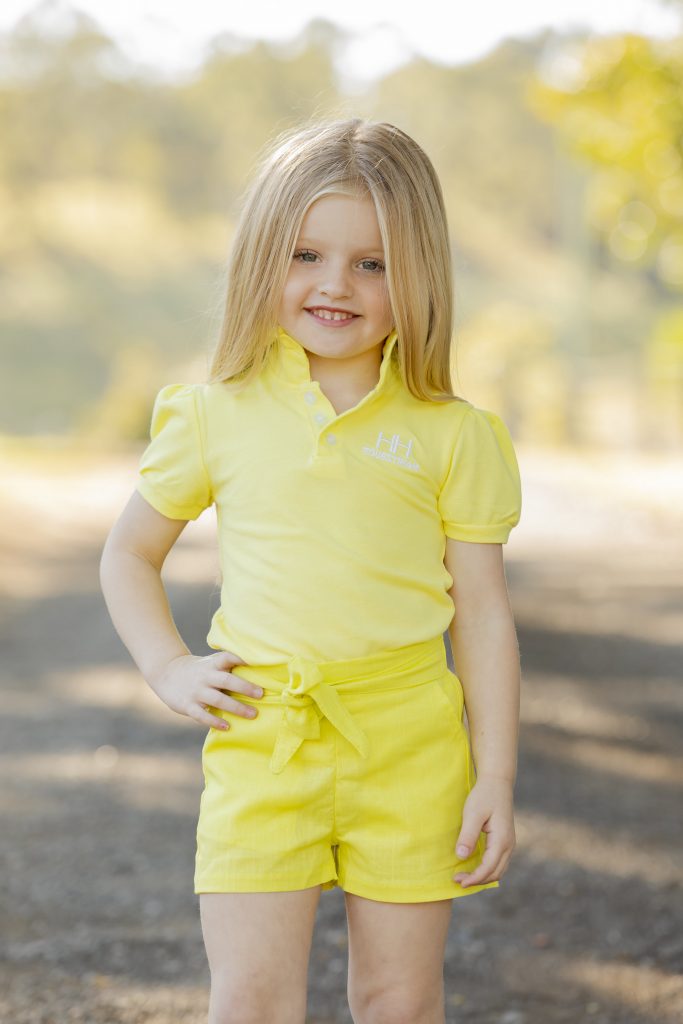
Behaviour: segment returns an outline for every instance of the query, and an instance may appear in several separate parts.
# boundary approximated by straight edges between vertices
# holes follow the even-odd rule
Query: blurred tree
[[[260,150],[273,134],[318,112],[325,113],[340,103],[331,56],[340,30],[320,18],[309,23],[300,35],[294,54],[259,40],[242,53],[234,53],[228,36],[215,38],[205,63],[193,82],[177,86],[172,92],[173,108],[182,110],[184,118],[197,127],[212,147],[210,165],[212,178],[209,191],[193,200],[204,210],[222,208],[242,192],[257,161]],[[188,191],[193,177],[181,166],[178,177]]]
[[[503,227],[501,242],[507,231],[530,239],[553,240],[556,232],[556,216],[552,198],[547,187],[553,164],[553,131],[524,105],[525,83],[549,33],[544,31],[531,39],[505,39],[479,60],[454,66],[440,65],[418,58],[379,80],[363,99],[363,110],[398,124],[426,147],[437,169],[452,216],[454,235],[458,237],[458,218],[473,206],[498,220]],[[466,233],[458,244],[470,255]],[[490,250],[488,258],[495,261],[496,253]]]
[[[0,48],[0,179],[12,192],[14,202],[30,201],[34,189],[43,182],[93,175],[105,180],[132,179],[151,191],[179,216],[194,217],[225,208],[245,184],[256,153],[273,131],[339,102],[331,59],[337,27],[319,19],[310,23],[300,37],[297,52],[291,56],[259,40],[239,54],[230,49],[230,36],[215,38],[206,62],[189,82],[155,82],[142,75],[89,15],[74,11],[69,33],[47,33],[39,13],[27,15],[2,40]]]
[[[671,41],[652,40],[628,33],[622,36],[594,37],[566,51],[561,47],[529,83],[528,101],[538,116],[554,124],[570,150],[601,170],[592,178],[588,196],[588,211],[591,224],[604,238],[615,258],[639,268],[653,263],[662,282],[672,289],[683,289],[683,36]]]
[[[595,232],[600,235],[614,260],[637,270],[649,269],[662,297],[683,292],[683,35],[662,42],[630,34],[608,37],[597,37],[568,46],[560,45],[541,62],[538,75],[529,80],[528,101],[539,116],[555,125],[564,145],[587,164],[598,168],[587,186],[584,214]],[[680,311],[671,316],[667,313],[649,332],[643,344],[646,379],[654,403],[667,399],[675,408],[662,416],[678,422],[683,394],[683,344],[671,343],[673,325],[680,325]]]

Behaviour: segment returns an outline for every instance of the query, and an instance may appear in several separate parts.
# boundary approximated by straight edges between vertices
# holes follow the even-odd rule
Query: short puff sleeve
[[[169,518],[195,520],[213,501],[212,488],[204,457],[203,428],[199,413],[198,385],[172,384],[162,387],[156,396],[151,417],[150,436],[151,440],[140,459],[136,489],[153,507]]]
[[[499,416],[491,411],[471,405],[464,415],[454,446],[449,468],[438,497],[438,507],[446,536],[458,540],[482,543],[506,543],[512,528],[519,522],[521,511],[521,483],[518,463],[509,431]]]

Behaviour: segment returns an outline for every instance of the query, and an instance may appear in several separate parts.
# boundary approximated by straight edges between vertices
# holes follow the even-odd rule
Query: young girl
[[[280,135],[267,151],[243,206],[231,253],[225,318],[207,382],[162,386],[153,407],[150,442],[141,459],[136,489],[106,542],[101,565],[102,588],[115,626],[149,685],[170,708],[209,729],[201,752],[205,784],[199,809],[195,885],[211,974],[210,1023],[246,1021],[304,1024],[309,951],[321,889],[344,889],[349,931],[348,1000],[355,1024],[382,1021],[434,1024],[444,1021],[443,959],[453,899],[498,886],[515,846],[513,808],[519,705],[519,657],[501,550],[521,514],[520,475],[510,436],[500,417],[453,394],[451,389],[452,277],[447,221],[440,185],[430,160],[413,139],[391,124],[353,118],[311,123]],[[186,525],[215,503],[222,568],[221,602],[206,638],[215,655],[192,655],[176,631],[160,576],[164,558]],[[448,666],[443,634],[448,629],[457,675]]]

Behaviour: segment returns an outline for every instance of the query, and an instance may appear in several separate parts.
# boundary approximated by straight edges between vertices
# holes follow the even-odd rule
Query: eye
[[[384,263],[380,260],[370,258],[365,260],[360,261],[360,265],[370,272],[377,273],[384,271],[385,267]],[[297,259],[304,263],[313,263],[318,258],[315,252],[308,250],[299,250],[294,252],[293,259]],[[304,257],[313,257],[309,260]]]

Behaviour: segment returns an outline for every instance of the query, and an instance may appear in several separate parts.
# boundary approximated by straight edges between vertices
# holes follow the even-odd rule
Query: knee
[[[443,985],[419,992],[396,984],[383,989],[379,988],[354,998],[349,991],[348,998],[354,1024],[444,1024],[444,1000]]]

